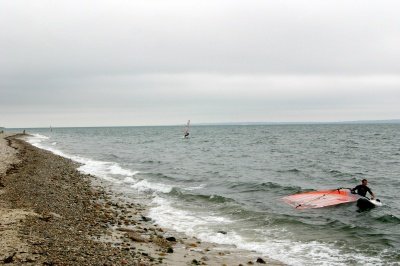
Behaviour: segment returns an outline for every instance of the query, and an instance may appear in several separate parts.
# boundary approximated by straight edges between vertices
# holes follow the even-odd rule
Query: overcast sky
[[[400,1],[308,0],[260,0],[144,0],[44,1],[0,0],[0,126],[13,127],[155,125],[170,124],[184,124],[189,118],[195,123],[211,122],[294,121],[326,121],[400,119]]]

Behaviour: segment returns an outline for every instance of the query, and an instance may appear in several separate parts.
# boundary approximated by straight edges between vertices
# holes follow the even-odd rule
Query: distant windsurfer
[[[190,120],[188,120],[187,124],[184,130],[184,137],[185,139],[189,137],[189,132],[190,124]]]
[[[361,185],[357,185],[355,188],[351,189],[351,191],[353,194],[357,194],[362,196],[365,197],[366,197],[367,191],[372,197],[373,200],[375,197],[374,193],[371,190],[367,185],[368,183],[367,179],[363,179]]]

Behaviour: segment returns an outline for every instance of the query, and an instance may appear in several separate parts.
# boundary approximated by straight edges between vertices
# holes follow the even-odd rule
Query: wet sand
[[[208,243],[159,227],[146,216],[147,209],[145,205],[120,197],[110,191],[95,177],[81,173],[76,170],[79,165],[70,160],[32,146],[19,139],[21,135],[11,136],[0,133],[0,264],[23,265],[248,265],[255,264],[282,265],[282,264],[248,251],[239,250],[232,246],[225,246]]]

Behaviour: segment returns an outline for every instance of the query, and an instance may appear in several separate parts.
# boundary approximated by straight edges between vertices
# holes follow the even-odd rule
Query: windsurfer
[[[352,189],[351,190],[352,193],[355,194],[362,195],[360,196],[366,197],[367,191],[372,197],[373,200],[375,197],[374,193],[371,190],[367,185],[368,183],[367,179],[363,179],[361,182],[361,185],[359,185]]]
[[[187,124],[184,130],[184,137],[185,139],[189,138],[189,134],[190,120],[188,120]]]

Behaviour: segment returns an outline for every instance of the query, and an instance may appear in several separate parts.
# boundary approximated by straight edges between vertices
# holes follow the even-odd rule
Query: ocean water
[[[400,125],[391,124],[369,125],[355,125],[283,125],[261,126],[192,126],[190,139],[183,139],[183,126],[146,127],[74,128],[31,129],[26,131],[34,135],[28,139],[34,145],[82,163],[80,171],[92,174],[112,185],[114,190],[123,193],[128,197],[144,197],[151,201],[150,215],[159,225],[179,231],[206,241],[224,244],[234,244],[243,249],[253,250],[290,265],[400,265]],[[318,209],[296,210],[282,201],[282,197],[304,191],[357,186],[362,178],[367,178],[371,189],[385,205],[369,211],[359,212],[353,203]],[[217,233],[222,230],[227,234]]]

